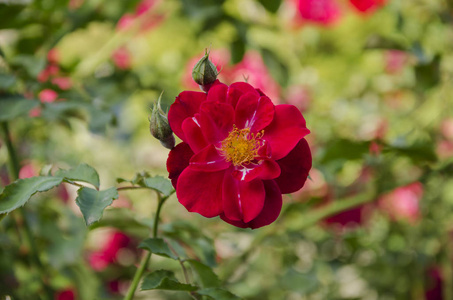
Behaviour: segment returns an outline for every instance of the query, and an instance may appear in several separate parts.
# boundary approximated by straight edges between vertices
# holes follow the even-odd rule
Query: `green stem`
[[[125,300],[129,300],[133,299],[133,297],[143,274],[149,262],[152,253],[148,252],[143,258],[133,278],[132,282],[124,299]],[[158,204],[156,214],[154,221],[153,232],[153,238],[157,237],[159,221],[159,218],[162,206],[169,196],[161,197],[160,193],[156,193],[158,194]]]
[[[40,259],[34,237],[30,226],[28,222],[25,209],[22,207],[18,209],[21,215],[23,222],[22,223],[26,239],[30,249],[31,258],[41,276],[42,280],[42,284],[49,300],[53,299],[53,291],[47,283],[48,278],[47,273]],[[8,150],[9,158],[10,169],[12,181],[19,179],[19,160],[16,152],[13,145],[10,134],[8,124],[7,122],[1,122],[1,129],[4,136],[4,140]]]
[[[307,214],[300,217],[298,223],[293,223],[289,225],[289,231],[298,231],[309,227],[328,217],[344,211],[358,206],[365,203],[373,201],[375,198],[375,191],[372,187],[366,191],[356,196],[347,198],[342,200],[337,200],[327,205],[317,209],[310,210]]]

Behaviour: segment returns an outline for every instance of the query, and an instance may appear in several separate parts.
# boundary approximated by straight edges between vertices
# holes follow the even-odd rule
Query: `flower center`
[[[261,139],[265,131],[263,131],[256,133],[251,133],[249,128],[239,129],[235,126],[233,126],[233,130],[231,131],[226,139],[222,141],[221,146],[221,150],[227,161],[232,163],[235,166],[247,164],[251,162],[258,154],[258,150],[263,144]]]

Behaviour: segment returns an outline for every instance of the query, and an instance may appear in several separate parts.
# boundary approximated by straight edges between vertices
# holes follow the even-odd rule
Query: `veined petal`
[[[171,181],[173,186],[176,188],[178,178],[184,169],[188,167],[190,159],[194,154],[190,147],[187,143],[182,142],[172,149],[169,154],[167,161],[167,170],[169,173],[169,178]]]
[[[235,109],[235,123],[238,128],[250,128],[252,132],[257,132],[269,125],[272,121],[274,116],[274,106],[271,100],[266,96],[259,97],[254,93],[247,93],[240,97]]]
[[[249,222],[245,222],[228,218],[226,214],[222,213],[220,216],[221,219],[228,223],[237,227],[244,228],[250,228],[254,229],[268,225],[275,221],[279,215],[281,210],[282,204],[282,198],[281,193],[276,183],[272,180],[268,181],[263,181],[265,192],[265,201],[262,209],[258,216]]]
[[[312,158],[310,149],[306,140],[305,139],[301,139],[294,149],[285,157],[277,161],[280,167],[281,171],[281,175],[274,180],[278,185],[282,193],[292,193],[297,191],[303,187],[307,178],[309,172],[312,166]]]
[[[209,145],[205,138],[203,134],[196,118],[197,114],[191,118],[186,118],[183,122],[181,126],[185,136],[187,142],[194,153],[197,153],[204,148]]]
[[[206,172],[194,170],[190,167],[187,167],[180,175],[178,180],[176,189],[178,201],[190,212],[195,212],[205,217],[211,218],[219,215],[223,211],[222,202],[222,184],[225,171],[211,172]]]
[[[292,150],[303,137],[311,132],[306,127],[306,122],[299,110],[294,105],[277,105],[275,108],[275,114],[272,123],[264,129],[264,134],[263,139],[270,143],[272,154],[272,158],[276,160],[283,158]]]
[[[210,145],[205,148],[193,156],[190,161],[189,166],[194,170],[209,172],[224,170],[228,168],[231,164],[226,161],[224,157],[220,155],[214,145]]]
[[[250,165],[249,168],[247,166],[237,169],[233,171],[233,175],[236,180],[250,181],[256,178],[263,180],[268,180],[276,178],[280,175],[281,171],[279,165],[275,161],[266,159],[268,160],[263,160],[259,161],[257,165]]]
[[[186,141],[185,135],[182,129],[182,124],[185,119],[193,117],[195,113],[199,111],[200,106],[206,99],[206,94],[201,92],[185,91],[180,93],[173,104],[172,104],[168,113],[168,118],[170,126],[174,133],[180,138],[184,141]]]
[[[231,105],[229,104],[217,102],[205,102],[200,108],[200,114],[199,121],[201,129],[207,141],[212,144],[215,144],[221,141],[227,137],[233,126],[234,115],[234,111]]]
[[[231,219],[239,221],[248,222],[254,219],[261,211],[264,205],[265,193],[264,186],[261,180],[253,180],[249,182],[236,180],[228,170],[225,174],[223,185],[223,203],[224,213]]]

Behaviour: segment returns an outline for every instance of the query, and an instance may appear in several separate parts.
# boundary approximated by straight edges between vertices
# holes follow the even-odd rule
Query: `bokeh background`
[[[165,112],[182,90],[200,90],[191,78],[191,69],[207,50],[220,72],[219,79],[227,84],[245,80],[268,95],[275,104],[293,104],[301,110],[312,133],[307,137],[313,154],[313,169],[303,190],[285,197],[283,210],[276,223],[254,231],[235,228],[217,218],[209,219],[187,212],[172,195],[163,209],[160,235],[174,247],[213,268],[225,288],[243,299],[361,299],[366,300],[453,299],[453,85],[453,1],[447,0],[117,0],[0,0],[0,122],[7,122],[21,162],[20,178],[36,176],[43,170],[69,168],[85,162],[99,171],[102,189],[121,185],[116,178],[132,179],[137,173],[167,176],[165,163],[169,151],[149,134],[150,109],[163,90],[162,105]],[[75,202],[76,188],[64,183],[54,190],[34,196],[26,205],[27,216],[57,299],[122,299],[140,257],[139,242],[149,235],[156,206],[156,195],[149,191],[122,191],[100,221],[87,228]],[[11,214],[0,220],[0,299],[40,299],[39,273],[30,266],[27,248]],[[187,292],[145,291],[136,294],[136,299],[192,299]],[[11,182],[8,176],[8,154],[4,140],[0,140],[0,190]],[[174,270],[180,279],[182,274],[179,262],[153,256],[152,267]]]

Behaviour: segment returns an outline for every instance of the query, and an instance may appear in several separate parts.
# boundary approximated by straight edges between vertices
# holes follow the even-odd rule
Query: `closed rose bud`
[[[173,148],[175,144],[175,140],[166,115],[162,110],[160,106],[161,98],[162,94],[161,94],[156,104],[153,105],[151,116],[149,120],[150,122],[150,131],[153,136],[160,141],[163,146],[169,149]]]
[[[198,84],[203,91],[207,92],[209,88],[216,80],[219,73],[216,66],[209,60],[209,53],[210,52],[206,51],[205,55],[200,59],[194,67],[192,71],[192,77],[194,81]]]

